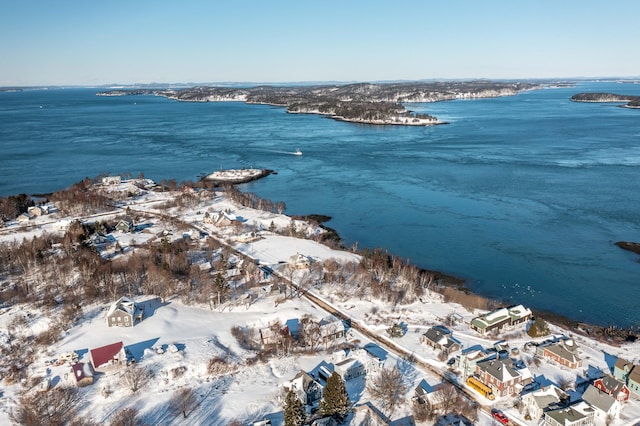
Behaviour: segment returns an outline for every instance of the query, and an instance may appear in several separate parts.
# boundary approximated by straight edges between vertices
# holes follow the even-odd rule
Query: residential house
[[[473,319],[470,324],[471,328],[481,334],[484,335],[494,330],[500,330],[506,327],[513,327],[519,324],[525,323],[531,318],[532,312],[521,305],[518,305],[499,309]]]
[[[23,213],[19,215],[18,215],[16,219],[16,222],[19,224],[24,224],[28,223],[31,219],[31,216],[27,213]]]
[[[307,373],[301,370],[294,378],[282,384],[283,388],[287,391],[293,391],[298,399],[305,405],[312,406],[316,405],[322,397],[323,388],[322,385]]]
[[[586,403],[581,401],[568,407],[545,412],[542,425],[547,426],[593,426],[595,421],[595,414],[592,408]]]
[[[550,385],[536,391],[522,395],[523,411],[531,417],[531,419],[537,422],[541,419],[546,411],[554,410],[566,407],[568,404],[570,399],[569,395],[554,385]]]
[[[622,408],[621,403],[612,396],[590,384],[582,396],[582,400],[589,404],[594,410],[595,418],[604,422],[608,419],[613,419],[617,418]]]
[[[442,383],[434,386],[430,385],[424,378],[415,389],[413,398],[416,403],[423,404],[428,404],[430,411],[437,410],[443,407],[446,399],[446,396],[442,390]]]
[[[443,352],[447,356],[452,353],[460,351],[461,347],[460,343],[452,337],[451,333],[445,333],[441,327],[432,327],[423,334],[421,340],[427,345]]]
[[[326,343],[334,341],[345,336],[346,330],[345,326],[343,321],[333,316],[329,316],[324,318],[319,322],[320,336],[322,342],[326,344]]]
[[[103,176],[101,181],[103,185],[119,185],[121,182],[121,176],[105,176],[104,178]]]
[[[353,411],[354,413],[354,420],[360,424],[365,424],[371,426],[387,426],[391,425],[390,419],[369,401],[364,403],[356,406]]]
[[[292,255],[289,259],[289,260],[288,264],[295,269],[308,269],[311,265],[311,259],[307,256],[298,253],[294,255]]]
[[[493,360],[478,362],[476,366],[476,375],[482,383],[490,387],[495,397],[509,396],[519,394],[522,389],[522,378],[516,369],[513,368],[511,361],[494,359]]]
[[[482,348],[475,346],[473,348],[469,348],[462,352],[458,359],[457,367],[462,373],[464,378],[473,375],[476,370],[476,366],[478,362],[485,361],[498,358],[495,350],[491,351],[486,351]]]
[[[44,206],[29,206],[27,212],[31,217],[35,217],[44,215],[48,214],[48,207]]]
[[[334,365],[334,372],[341,376],[341,377],[345,382],[357,377],[360,377],[366,375],[366,367],[360,360],[352,358],[348,358],[335,364]]]
[[[63,219],[58,221],[54,224],[54,229],[57,231],[61,231],[66,232],[69,228],[71,224],[71,220],[67,219]]]
[[[323,417],[319,419],[315,419],[312,423],[311,421],[311,426],[338,426],[338,422],[332,417]]]
[[[282,344],[286,339],[290,338],[290,333],[287,325],[281,325],[278,321],[266,327],[259,329],[260,342],[263,348],[267,348],[277,346]]]
[[[134,232],[135,228],[132,218],[128,216],[126,216],[117,223],[115,227],[116,230],[125,233],[130,232]]]
[[[622,358],[618,358],[615,363],[613,372],[616,379],[623,383],[627,384],[629,376],[631,372],[634,368],[634,364]]]
[[[246,232],[236,237],[236,241],[240,243],[248,243],[256,241],[260,239],[259,235],[255,232]]]
[[[609,375],[605,375],[602,377],[597,379],[593,382],[593,386],[606,393],[610,395],[620,402],[628,401],[630,395],[630,391],[628,387],[623,383],[617,380],[613,377]]]
[[[76,363],[71,366],[73,375],[76,381],[77,386],[82,387],[87,386],[93,384],[94,380],[94,374],[92,367],[90,363]]]
[[[206,212],[203,219],[203,223],[212,224],[219,227],[225,227],[240,223],[235,215],[228,213],[224,211],[219,211],[213,214]]]
[[[338,426],[338,424],[336,420],[332,417],[321,417],[323,418],[315,419],[311,424],[311,426]]]
[[[628,387],[633,394],[634,394],[636,398],[640,398],[640,366],[635,366],[631,371],[628,378]]]
[[[363,348],[369,359],[369,363],[373,370],[377,370],[383,367],[388,355],[387,351],[378,345],[374,343],[366,343]]]
[[[95,248],[99,251],[107,248],[115,243],[115,239],[111,236],[106,236],[103,234],[98,232],[94,232],[85,242],[87,245]]]
[[[474,426],[474,422],[473,422],[462,415],[453,413],[448,413],[438,417],[434,425],[435,426]]]
[[[537,354],[540,356],[551,359],[563,366],[574,369],[582,367],[582,361],[578,355],[578,346],[569,338],[568,340],[539,346],[536,350]]]
[[[142,321],[144,314],[144,308],[127,297],[121,297],[119,300],[112,304],[106,315],[107,323],[109,327],[116,326],[133,327],[136,322]]]
[[[95,371],[104,372],[125,366],[127,363],[127,357],[123,342],[119,342],[93,349],[89,351],[91,361]]]

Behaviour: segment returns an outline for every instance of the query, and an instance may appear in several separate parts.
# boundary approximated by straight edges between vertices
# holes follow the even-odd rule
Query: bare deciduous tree
[[[575,384],[575,380],[574,380],[570,377],[562,375],[563,374],[559,374],[554,378],[556,379],[556,383],[561,390],[565,391],[569,390],[573,388]]]
[[[109,425],[112,426],[140,426],[144,423],[138,418],[138,410],[132,407],[128,407],[120,410],[114,415]]]
[[[67,420],[74,417],[74,410],[80,398],[76,388],[56,388],[47,392],[43,392],[36,395],[23,395],[19,400],[19,402],[15,410],[11,412],[10,416],[13,421],[18,424],[28,426],[33,426],[45,424],[50,425],[62,425]]]
[[[184,387],[176,391],[173,396],[170,403],[174,412],[177,413],[182,413],[183,418],[187,418],[190,412],[191,412],[197,407],[198,403],[198,399],[196,394],[193,388],[188,387]]]
[[[124,382],[132,391],[134,393],[143,387],[152,379],[154,375],[152,371],[144,367],[133,365],[135,366],[128,367],[123,376]]]
[[[442,412],[447,413],[451,411],[456,407],[457,407],[461,400],[461,396],[455,386],[450,383],[444,383],[439,390],[442,397]]]
[[[378,375],[372,379],[368,386],[369,395],[378,402],[380,407],[387,415],[391,415],[400,401],[402,401],[408,388],[408,386],[402,373],[397,366],[382,369]]]

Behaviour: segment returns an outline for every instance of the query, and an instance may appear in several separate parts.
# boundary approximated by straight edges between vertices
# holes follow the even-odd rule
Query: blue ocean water
[[[417,265],[467,278],[473,291],[599,324],[640,325],[640,258],[613,245],[616,240],[640,241],[640,110],[623,109],[614,104],[572,103],[568,98],[581,91],[603,91],[640,95],[640,85],[591,81],[574,87],[537,90],[510,97],[409,105],[410,109],[438,116],[451,124],[432,127],[381,127],[344,123],[313,115],[291,115],[277,107],[236,103],[182,103],[155,96],[97,97],[95,89],[34,90],[0,94],[0,196],[59,190],[87,176],[141,172],[153,179],[195,180],[199,174],[223,168],[262,167],[276,170],[279,174],[242,186],[244,190],[287,204],[287,214],[325,214],[334,217],[328,225],[336,229],[349,245],[358,242],[359,247],[383,247]],[[304,156],[291,155],[298,148]]]

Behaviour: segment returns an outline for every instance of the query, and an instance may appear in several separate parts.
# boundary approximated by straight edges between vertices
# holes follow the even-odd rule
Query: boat
[[[293,154],[298,156],[302,156],[302,151],[301,153],[300,149],[296,149],[296,150]]]

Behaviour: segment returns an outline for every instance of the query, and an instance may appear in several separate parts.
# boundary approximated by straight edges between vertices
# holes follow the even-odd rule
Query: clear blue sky
[[[183,1],[171,0],[0,0],[0,86],[71,84],[86,85],[115,83],[248,81],[252,82],[353,81],[480,78],[545,78],[617,76],[640,76],[640,1],[542,0],[531,1],[451,0],[428,1],[326,0],[221,0]]]

